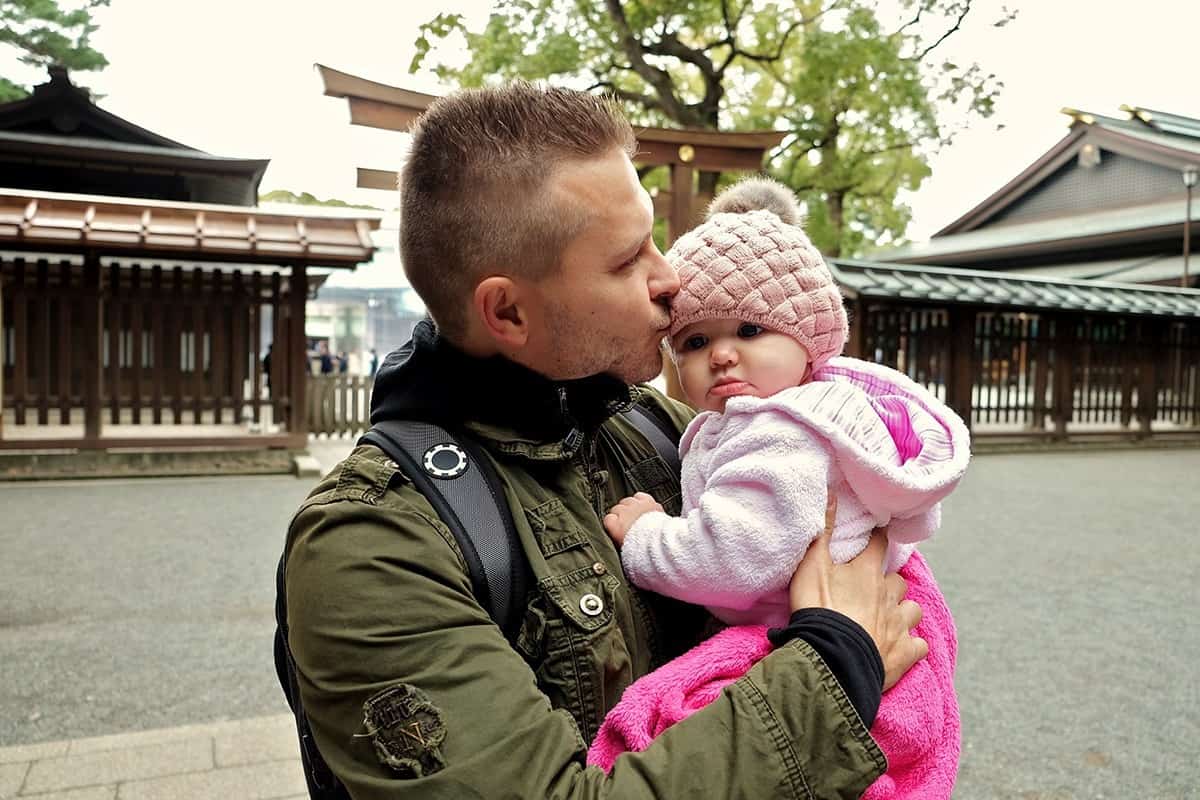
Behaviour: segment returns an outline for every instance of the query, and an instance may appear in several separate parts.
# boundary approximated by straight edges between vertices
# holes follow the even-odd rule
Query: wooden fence
[[[13,439],[0,447],[28,447],[39,436],[60,437],[76,446],[119,446],[110,439],[100,442],[100,426],[241,426],[304,434],[291,410],[293,395],[305,385],[292,379],[303,355],[293,357],[303,336],[303,298],[289,296],[289,284],[305,278],[253,271],[189,268],[156,264],[102,265],[96,260],[0,258],[0,278],[4,281],[0,328],[3,376],[2,407],[11,418]],[[125,438],[150,434],[123,428]],[[151,438],[157,444],[170,439],[160,431]],[[76,426],[84,426],[83,441],[74,440]],[[273,345],[273,356],[263,364],[268,345]]]
[[[899,369],[964,415],[978,437],[1019,433],[1062,438],[1070,433],[1132,430],[1139,435],[1200,428],[1200,321],[1082,314],[985,311],[969,308],[870,303],[856,329],[863,340],[853,354]]]
[[[344,374],[310,376],[307,395],[308,403],[308,431],[313,435],[323,435],[331,437],[357,436],[369,428],[370,394],[373,379],[363,376]]]

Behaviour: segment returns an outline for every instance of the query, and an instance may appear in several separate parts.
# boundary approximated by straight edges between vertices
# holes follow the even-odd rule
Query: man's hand
[[[825,531],[812,543],[793,576],[789,589],[791,610],[816,607],[830,609],[846,615],[862,626],[875,642],[883,661],[885,673],[884,690],[891,688],[914,664],[928,653],[928,645],[923,639],[911,635],[910,631],[920,622],[922,611],[916,603],[904,599],[907,589],[906,582],[898,574],[884,575],[883,566],[887,551],[886,529],[876,529],[866,549],[851,561],[840,565],[833,564],[829,552],[829,541],[836,512],[836,498],[831,498],[827,510]]]
[[[622,547],[627,532],[642,515],[654,511],[663,512],[663,508],[652,496],[644,492],[639,492],[632,497],[627,497],[611,508],[609,512],[603,519],[603,525],[618,548]]]

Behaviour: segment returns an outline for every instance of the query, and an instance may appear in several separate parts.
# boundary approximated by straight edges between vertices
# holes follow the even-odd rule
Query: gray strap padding
[[[677,444],[672,439],[663,429],[663,425],[653,413],[644,407],[635,404],[630,410],[624,413],[627,420],[634,425],[641,435],[648,440],[675,476],[680,475],[681,465]]]
[[[375,424],[361,439],[381,448],[422,493],[455,537],[465,558],[476,599],[510,639],[519,620],[514,608],[524,601],[526,563],[500,483],[489,461],[473,444],[433,424],[413,421],[387,421]],[[454,445],[468,454],[467,468],[459,476],[446,479],[433,477],[424,467],[425,454],[437,445]]]

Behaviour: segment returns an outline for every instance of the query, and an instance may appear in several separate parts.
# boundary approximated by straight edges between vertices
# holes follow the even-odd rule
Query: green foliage
[[[17,60],[23,64],[44,68],[56,65],[62,66],[73,72],[102,70],[108,63],[107,59],[90,45],[89,40],[97,28],[92,19],[92,12],[97,8],[109,5],[110,0],[83,0],[75,3],[67,10],[61,9],[59,0],[0,0],[0,44],[8,45],[18,52]],[[28,89],[0,76],[0,103],[19,99],[28,93]]]
[[[287,190],[275,190],[259,195],[259,202],[265,202],[286,203],[302,205],[379,210],[377,207],[360,204],[353,204],[337,199],[322,200],[307,192],[297,194]]]
[[[947,106],[956,106],[968,119],[990,116],[1001,83],[977,66],[934,61],[937,47],[957,30],[971,9],[971,0],[895,0],[896,9],[909,17],[887,27],[872,0],[741,0],[498,0],[483,31],[469,31],[461,14],[440,14],[422,27],[411,71],[429,67],[444,82],[461,86],[477,86],[519,77],[608,92],[621,101],[634,124],[694,127],[713,130],[785,130],[790,134],[769,157],[764,170],[791,186],[806,204],[810,235],[826,253],[851,255],[903,237],[911,212],[896,199],[900,189],[915,190],[929,174],[928,156],[958,131],[940,120]],[[463,66],[452,66],[439,59],[438,43],[464,36],[471,59]]]

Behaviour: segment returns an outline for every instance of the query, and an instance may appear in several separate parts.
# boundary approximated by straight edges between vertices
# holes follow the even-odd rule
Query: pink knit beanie
[[[671,337],[690,324],[705,319],[738,319],[790,335],[806,348],[813,371],[841,352],[848,335],[848,322],[839,290],[822,256],[799,226],[800,212],[793,194],[785,186],[767,178],[752,178],[741,181],[716,197],[710,207],[706,221],[676,241],[665,256],[679,273],[681,287],[672,304]]]

